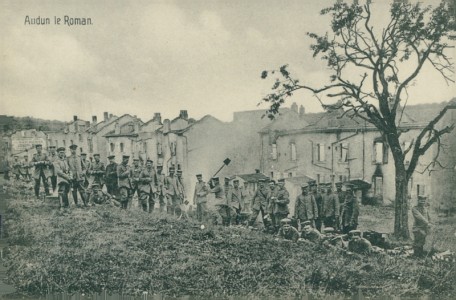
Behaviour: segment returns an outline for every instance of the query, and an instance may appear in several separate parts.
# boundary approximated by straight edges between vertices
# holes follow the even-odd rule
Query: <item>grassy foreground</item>
[[[186,295],[208,296],[223,295],[236,295],[277,296],[281,298],[309,293],[316,295],[345,295],[358,293],[360,289],[365,296],[385,295],[396,296],[411,296],[431,294],[441,299],[454,299],[456,292],[456,272],[454,264],[425,261],[381,255],[367,256],[352,255],[315,245],[277,241],[269,235],[247,229],[214,227],[202,229],[196,224],[167,217],[146,214],[139,211],[122,211],[117,208],[105,207],[59,211],[52,204],[22,199],[10,201],[7,218],[8,222],[9,246],[6,256],[7,273],[10,282],[20,291],[35,295],[62,291],[91,293],[100,292],[104,287],[111,293],[141,294],[144,290],[152,293],[177,296]]]

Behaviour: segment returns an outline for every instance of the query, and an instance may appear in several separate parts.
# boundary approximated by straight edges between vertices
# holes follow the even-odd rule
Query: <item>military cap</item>
[[[94,155],[93,153],[93,157],[98,156],[99,158],[100,154],[99,153],[95,153]],[[115,157],[113,156],[112,156],[113,158]]]
[[[224,179],[225,181],[229,181],[230,179],[230,177],[229,176],[225,176]]]
[[[239,179],[235,179],[234,178],[233,183],[238,182],[239,182]]]
[[[427,195],[418,195],[418,199],[425,200],[428,198]]]
[[[157,167],[157,169],[163,169],[163,166],[160,164],[158,164]]]
[[[28,158],[28,155],[24,155],[24,158]]]
[[[333,227],[325,227],[323,230],[324,233],[334,233],[334,231],[335,231]]]
[[[354,185],[350,183],[347,183],[345,184],[344,185],[347,190],[353,190],[354,189]]]
[[[361,236],[361,231],[359,230],[351,230],[350,232],[349,230],[349,235],[352,236],[356,236],[354,235]]]
[[[175,171],[175,168],[171,166],[170,168],[169,166],[169,171]]]
[[[87,156],[87,153],[83,152],[82,154],[81,152],[81,156]]]
[[[314,180],[309,180],[308,183],[309,186],[313,186],[317,185],[317,182]]]
[[[68,147],[73,150],[76,149],[77,149],[78,146],[75,144],[73,144]]]
[[[19,158],[19,156],[18,155],[14,155],[14,158]]]
[[[217,181],[219,181],[219,177],[213,177],[212,180]]]
[[[289,218],[285,218],[280,220],[281,224],[291,224],[291,220]]]
[[[269,179],[269,183],[271,183],[275,184],[276,183],[275,180],[271,179],[270,181]]]
[[[133,160],[134,161],[139,161],[139,158],[138,157],[134,157]]]
[[[202,174],[196,174],[196,177],[202,177]]]
[[[309,221],[303,221],[305,222],[301,222],[301,226],[303,227],[306,226],[311,226],[311,222]]]
[[[280,178],[279,180],[278,178],[278,182],[285,182],[285,179],[284,178]]]
[[[92,189],[96,188],[100,188],[100,185],[97,183],[93,183],[92,185]]]
[[[304,188],[305,189],[309,187],[308,184],[304,183],[302,185],[301,183],[301,188]]]
[[[36,143],[35,148],[42,147],[42,144],[37,144]]]
[[[55,149],[57,147],[55,146],[49,146],[49,149]]]
[[[153,160],[149,159],[147,159],[146,162],[154,163],[153,162]]]
[[[258,181],[259,183],[263,183],[266,182],[266,179],[259,179]]]
[[[112,155],[108,156],[108,159],[114,159],[115,157],[115,155]]]
[[[65,148],[63,147],[59,147],[57,150],[57,152],[65,151]]]
[[[128,155],[123,155],[122,158],[125,159],[130,158],[130,156]]]

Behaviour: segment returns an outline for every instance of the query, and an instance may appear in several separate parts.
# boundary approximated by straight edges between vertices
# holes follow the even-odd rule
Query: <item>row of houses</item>
[[[91,122],[80,120],[76,115],[63,131],[42,132],[35,130],[18,131],[4,141],[11,154],[27,153],[32,156],[34,144],[40,143],[46,146],[68,147],[72,144],[77,144],[81,152],[86,152],[90,158],[95,153],[99,153],[105,162],[108,155],[115,155],[118,162],[124,154],[144,160],[149,159],[163,166],[166,173],[171,165],[183,170],[187,187],[193,186],[195,174],[202,173],[206,179],[212,176],[227,157],[233,162],[221,171],[220,176],[244,175],[244,178],[255,178],[255,169],[272,179],[286,178],[293,195],[299,192],[300,182],[313,179],[320,183],[334,181],[358,180],[365,183],[364,196],[374,197],[386,203],[393,201],[395,185],[394,163],[389,147],[377,129],[360,119],[341,117],[342,112],[337,110],[323,113],[305,113],[305,107],[294,104],[289,108],[283,108],[275,119],[262,118],[265,110],[235,112],[231,122],[223,122],[209,115],[197,120],[189,118],[187,110],[181,110],[176,118],[162,120],[161,113],[155,113],[149,121],[145,122],[135,116],[125,114],[119,117],[105,112],[100,123],[94,115]],[[436,147],[430,149],[420,161],[409,187],[412,198],[420,194],[429,194],[440,202],[454,203],[452,188],[455,184],[456,144],[455,132],[451,132],[444,140],[447,149],[439,152],[442,164],[426,169],[437,153]],[[402,144],[406,149],[420,131],[447,103],[409,106],[401,116]],[[456,120],[456,112],[449,111],[441,124],[453,124]],[[192,192],[189,188],[187,194],[191,196]]]

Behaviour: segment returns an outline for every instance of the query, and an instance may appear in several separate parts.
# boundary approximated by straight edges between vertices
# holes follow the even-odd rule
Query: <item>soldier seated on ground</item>
[[[301,223],[302,232],[301,233],[301,240],[308,241],[313,243],[317,243],[321,241],[322,237],[321,233],[316,229],[312,227],[312,223],[309,221],[305,221]]]
[[[321,241],[323,246],[330,248],[333,247],[342,248],[346,248],[346,244],[343,239],[341,235],[336,234],[335,229],[332,227],[325,227],[323,230],[323,234],[322,239]]]
[[[300,235],[297,229],[291,226],[291,220],[287,218],[285,218],[280,221],[281,223],[281,227],[278,232],[277,236],[277,240],[279,239],[290,240],[294,242],[298,240]]]
[[[93,205],[107,205],[120,206],[120,203],[109,194],[103,191],[98,183],[94,183],[92,186],[92,193],[90,194],[89,203]]]
[[[348,251],[353,253],[362,254],[369,254],[373,252],[373,249],[371,243],[366,239],[361,236],[361,231],[357,230],[351,230],[349,233]]]

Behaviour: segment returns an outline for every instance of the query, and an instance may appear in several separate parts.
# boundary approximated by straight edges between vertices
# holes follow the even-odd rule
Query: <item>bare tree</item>
[[[265,78],[273,74],[278,75],[270,93],[262,100],[270,104],[269,117],[273,118],[282,104],[298,90],[309,90],[318,98],[324,109],[344,108],[343,116],[360,118],[372,124],[380,131],[391,150],[394,159],[396,180],[395,215],[394,233],[398,237],[409,238],[408,221],[408,197],[407,184],[415,169],[421,156],[436,143],[440,150],[440,138],[453,129],[454,124],[440,128],[437,125],[448,109],[456,108],[448,105],[424,127],[407,149],[402,148],[399,139],[401,132],[400,122],[408,97],[407,90],[420,73],[424,65],[428,64],[434,68],[449,85],[454,83],[452,58],[446,53],[451,47],[448,43],[449,37],[454,27],[454,16],[447,3],[443,2],[436,8],[422,6],[418,3],[414,5],[397,2],[391,4],[389,18],[386,26],[379,31],[375,30],[371,23],[371,6],[368,0],[366,5],[338,3],[321,11],[321,14],[331,14],[331,33],[323,35],[307,33],[314,41],[311,47],[314,57],[319,56],[324,60],[331,71],[330,81],[327,85],[317,88],[302,84],[290,74],[287,64],[277,70],[263,71],[260,77]],[[324,104],[321,99],[321,95],[338,100],[336,104]],[[412,150],[410,164],[405,163],[405,155]]]

